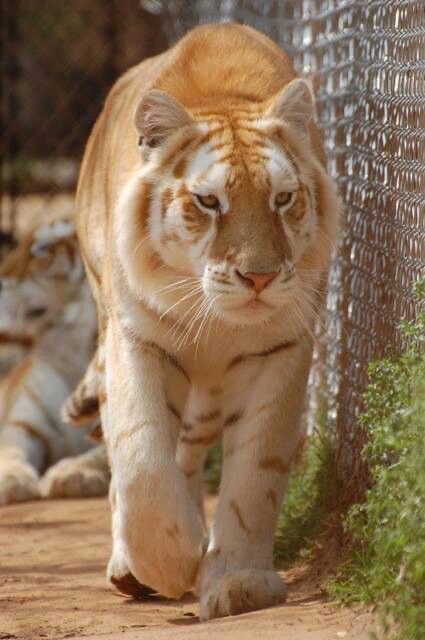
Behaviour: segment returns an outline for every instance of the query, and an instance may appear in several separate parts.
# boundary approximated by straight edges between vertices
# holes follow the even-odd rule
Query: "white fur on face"
[[[307,235],[310,239],[314,236],[313,228],[317,226],[317,220],[311,205],[313,204],[311,198],[305,198],[306,208],[302,221],[302,229],[294,232],[287,220],[285,208],[277,213],[275,205],[276,194],[282,192],[295,194],[290,206],[295,203],[297,193],[301,186],[296,170],[283,150],[274,141],[268,140],[262,150],[262,154],[267,156],[264,166],[267,171],[271,186],[269,201],[270,215],[279,215],[283,229],[292,249],[294,260],[282,262],[280,274],[257,296],[253,290],[246,287],[237,275],[235,265],[224,261],[220,264],[206,264],[203,279],[203,286],[206,297],[213,302],[216,312],[232,324],[250,325],[268,321],[285,306],[292,304],[300,282],[296,275],[295,263],[304,252],[312,240],[307,240]],[[302,179],[304,187],[313,187],[309,184],[309,177],[307,173]]]
[[[2,290],[0,294],[0,332],[4,334],[22,338],[33,338],[49,323],[58,312],[61,302],[59,293],[52,283],[41,278],[37,282],[30,279],[19,282],[12,278],[4,278],[2,282]]]
[[[212,140],[199,147],[189,159],[182,178],[176,178],[173,174],[173,165],[160,168],[161,151],[156,151],[128,188],[122,202],[131,217],[131,208],[137,210],[137,195],[143,187],[142,182],[150,184],[149,229],[149,241],[164,264],[162,275],[168,279],[167,283],[181,282],[183,278],[199,279],[206,301],[210,303],[210,308],[233,324],[251,324],[268,320],[285,306],[291,303],[297,281],[294,277],[294,264],[286,260],[278,276],[257,296],[237,275],[237,263],[212,264],[208,258],[218,230],[218,217],[232,214],[230,195],[226,189],[229,175],[233,168],[223,157],[228,154],[230,148],[215,150],[216,140]],[[294,192],[294,202],[299,189],[308,187],[311,195],[314,191],[307,171],[298,164],[300,175],[283,149],[270,138],[265,137],[261,153],[267,157],[263,165],[271,185],[270,192],[264,195],[271,216],[279,216],[283,230],[291,246],[295,264],[308,247],[313,237],[316,224],[312,197],[305,199],[306,211],[296,230],[289,225],[284,208],[276,210],[275,201],[276,195],[281,192]],[[199,208],[199,216],[203,216],[204,222],[201,232],[184,220],[183,201],[193,193],[193,206]],[[153,304],[162,310],[179,299],[170,300],[169,290],[161,303],[162,288],[161,276],[158,272],[156,285],[148,295],[145,286],[143,296],[155,297]],[[195,196],[215,195],[220,203],[220,212],[202,206]],[[130,237],[129,246],[121,255],[140,252]],[[134,233],[135,225],[126,225],[126,235]],[[163,200],[167,190],[169,203],[164,211]],[[178,313],[185,308],[184,303],[174,307]],[[185,188],[185,196],[180,196],[182,184]],[[135,281],[136,288],[141,291],[142,284]],[[141,239],[139,245],[146,241]],[[124,226],[124,216],[121,220]]]
[[[296,192],[299,188],[299,181],[293,166],[288,158],[280,148],[274,143],[269,141],[263,153],[269,157],[265,164],[271,183],[271,189],[269,202],[271,211],[274,209],[275,196],[281,192]]]
[[[192,193],[205,196],[212,194],[219,199],[221,207],[220,211],[222,215],[229,211],[229,201],[225,189],[226,177],[229,169],[227,165],[221,161],[220,155],[213,149],[211,145],[205,145],[196,153],[188,168],[185,177],[185,182],[187,187]],[[202,210],[213,217],[215,213],[204,209]]]
[[[0,332],[15,338],[35,338],[53,321],[57,320],[64,307],[80,282],[83,275],[83,266],[81,261],[77,256],[71,265],[67,251],[63,248],[58,248],[52,261],[46,266],[35,267],[33,272],[19,279],[12,277],[2,277],[2,288],[0,294]],[[46,243],[51,238],[42,226],[31,251],[47,253],[51,250]],[[59,225],[55,225],[54,230],[61,232],[63,228]],[[65,232],[68,227],[64,225]]]
[[[229,204],[225,189],[226,176],[228,168],[209,144],[203,146],[194,154],[185,173],[184,183],[188,191],[194,194],[194,202],[201,212],[210,217],[210,223],[206,231],[202,236],[194,238],[193,233],[183,224],[182,217],[183,213],[180,202],[176,195],[181,182],[173,178],[171,174],[163,173],[152,195],[149,225],[151,238],[156,249],[165,263],[183,273],[201,276],[205,268],[207,249],[215,237],[217,212],[203,207],[196,202],[195,194],[203,196],[214,194],[220,201],[220,214],[226,213],[229,208]],[[172,189],[174,198],[168,208],[164,219],[162,210],[161,199],[165,189]],[[164,239],[171,238],[165,244]]]

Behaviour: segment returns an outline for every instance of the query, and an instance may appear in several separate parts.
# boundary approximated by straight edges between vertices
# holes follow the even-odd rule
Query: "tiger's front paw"
[[[27,501],[39,498],[40,494],[38,486],[39,479],[36,470],[30,465],[20,460],[0,460],[0,505],[4,505],[18,502]]]
[[[176,512],[153,518],[148,526],[149,516],[141,520],[140,525],[127,539],[125,546],[131,572],[140,583],[148,585],[162,595],[170,598],[177,599],[181,597],[194,586],[202,556],[203,542],[201,523],[193,524],[183,522],[178,516]]]
[[[188,494],[180,495],[175,485],[166,483],[165,489],[168,494],[167,500],[162,501],[159,494],[156,500],[144,501],[142,496],[128,502],[121,513],[122,531],[122,546],[130,571],[140,584],[147,585],[162,595],[171,598],[179,598],[194,586],[205,545],[205,534],[201,517],[192,499]]]
[[[119,591],[124,594],[132,597],[137,600],[143,600],[156,593],[153,589],[143,584],[139,583],[130,570],[122,552],[120,552],[114,549],[107,568],[107,577],[109,582]]]
[[[286,586],[278,574],[272,571],[248,569],[246,570],[236,570],[225,574],[213,583],[206,593],[201,593],[200,608],[200,620],[205,621],[214,618],[229,616],[265,608],[282,603],[286,597]]]
[[[61,419],[67,424],[75,426],[83,426],[88,424],[99,416],[99,401],[97,395],[83,394],[84,386],[82,390],[78,387],[76,391],[69,396],[62,406],[61,411]]]
[[[108,491],[110,476],[107,470],[101,466],[97,466],[87,457],[87,453],[80,456],[72,457],[63,459],[54,465],[48,470],[40,481],[39,486],[42,497],[54,498],[65,497],[94,497],[107,495]]]

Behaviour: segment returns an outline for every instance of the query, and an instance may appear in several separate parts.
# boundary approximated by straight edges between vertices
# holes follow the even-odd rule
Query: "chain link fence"
[[[221,21],[236,21],[255,26],[286,48],[293,58],[298,72],[310,78],[316,94],[317,112],[329,160],[329,169],[338,182],[346,208],[342,234],[330,278],[324,336],[325,364],[321,373],[325,380],[328,423],[337,430],[338,468],[348,494],[355,496],[368,478],[359,454],[365,438],[356,423],[366,382],[368,361],[383,354],[388,345],[399,346],[398,323],[402,317],[412,318],[416,310],[411,285],[425,272],[425,3],[421,0],[167,0],[121,0],[75,0],[71,3],[6,0],[4,4],[3,36],[4,50],[2,111],[6,124],[3,146],[3,183],[9,196],[1,202],[8,207],[11,219],[24,192],[48,188],[50,195],[73,187],[83,143],[112,79],[123,69],[144,56],[157,53],[197,24]]]

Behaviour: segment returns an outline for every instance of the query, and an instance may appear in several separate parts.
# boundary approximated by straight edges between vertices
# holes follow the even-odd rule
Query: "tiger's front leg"
[[[137,581],[168,597],[179,598],[193,586],[202,554],[204,531],[200,514],[188,490],[185,476],[175,462],[176,444],[178,429],[177,419],[168,408],[164,385],[164,364],[154,349],[144,349],[143,343],[136,343],[116,324],[108,328],[106,340],[106,387],[108,420],[106,437],[111,461],[113,482],[116,498],[114,519],[119,523],[119,540],[114,539],[114,547],[124,555],[130,571]]]
[[[273,567],[273,551],[274,533],[282,499],[286,488],[291,465],[305,432],[299,427],[304,395],[304,387],[307,371],[306,367],[299,377],[294,376],[293,381],[273,397],[259,402],[257,407],[249,406],[245,412],[240,412],[232,423],[225,427],[223,437],[223,470],[219,502],[210,534],[210,544],[202,563],[200,590],[201,594],[200,615],[201,620],[238,614],[282,603],[286,596],[286,586]]]
[[[0,435],[0,506],[12,503],[36,499],[40,497],[38,485],[39,475],[44,466],[47,451],[44,442],[38,437],[37,427],[24,420],[12,419],[3,426]],[[43,435],[42,428],[40,431]]]

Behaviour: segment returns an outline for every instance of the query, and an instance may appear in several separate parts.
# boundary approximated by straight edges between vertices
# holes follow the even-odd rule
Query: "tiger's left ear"
[[[265,115],[271,118],[280,119],[285,121],[301,130],[306,131],[308,124],[314,115],[314,105],[312,93],[308,83],[304,80],[299,78],[293,80],[278,94],[274,98]]]
[[[140,137],[139,144],[149,147],[153,147],[160,146],[173,132],[182,127],[193,123],[193,119],[181,104],[171,95],[163,91],[156,89],[152,89],[145,94],[138,105],[135,114],[135,126]]]

